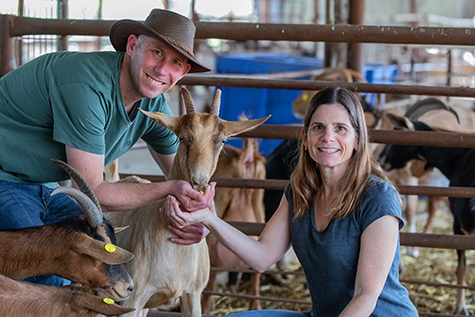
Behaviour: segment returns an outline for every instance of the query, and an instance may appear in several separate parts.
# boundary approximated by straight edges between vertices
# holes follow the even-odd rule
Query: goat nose
[[[207,183],[208,183],[208,179],[207,175],[206,175],[200,174],[202,175],[196,175],[192,176],[191,181],[191,183],[194,189],[198,190],[198,188],[206,187]]]

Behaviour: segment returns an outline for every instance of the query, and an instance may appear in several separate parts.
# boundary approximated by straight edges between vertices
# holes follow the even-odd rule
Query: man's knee
[[[40,275],[42,276],[38,276],[30,277],[24,280],[24,281],[32,283],[37,284],[52,286],[63,286],[70,285],[71,281],[68,280],[54,275]]]

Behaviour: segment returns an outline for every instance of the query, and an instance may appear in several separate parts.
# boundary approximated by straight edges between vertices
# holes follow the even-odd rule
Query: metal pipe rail
[[[281,89],[298,90],[319,90],[331,86],[338,86],[346,88],[352,91],[364,93],[368,92],[373,93],[382,93],[398,95],[398,94],[409,95],[425,95],[442,96],[465,97],[475,97],[475,89],[467,87],[449,87],[435,86],[413,85],[401,85],[379,84],[338,82],[326,81],[299,80],[269,79],[269,75],[260,79],[255,76],[251,78],[241,78],[230,74],[226,77],[214,75],[198,75],[188,74],[178,82],[177,85],[196,85],[209,86],[230,87],[253,88]]]
[[[428,281],[417,280],[401,279],[400,281],[403,283],[422,285],[432,286],[437,287],[442,287],[458,289],[465,289],[475,291],[475,286],[461,285],[452,284],[448,283],[428,282]],[[228,272],[251,273],[256,273],[257,271],[250,269],[242,269],[236,270],[238,269],[227,267],[211,267],[210,270],[217,272]],[[269,270],[262,273],[268,275],[285,275],[304,276],[303,270],[285,271],[273,270]]]
[[[217,292],[213,292],[204,290],[201,294],[220,296],[239,298],[252,300],[254,299],[264,301],[275,301],[285,303],[291,303],[310,306],[312,305],[310,301],[306,300],[301,300],[275,297],[261,296],[250,295],[236,294]]]
[[[419,186],[398,186],[398,192],[403,195],[434,196],[469,198],[475,197],[475,188],[467,187],[441,187]],[[210,180],[216,182],[218,187],[243,188],[260,188],[276,190],[283,190],[288,183],[288,180],[268,179],[261,180],[251,179],[214,178]],[[122,178],[135,175],[153,182],[161,182],[166,180],[164,176],[158,175],[149,175],[125,174],[120,174],[121,179]]]
[[[411,131],[389,130],[380,130],[370,129],[369,134],[370,142],[375,143],[428,146],[449,147],[475,148],[475,134],[448,132],[424,131]],[[244,138],[283,139],[298,139],[301,133],[302,125],[260,125],[251,131],[240,134],[239,137]]]
[[[233,40],[255,40],[329,42],[368,43],[435,45],[468,46],[473,46],[475,42],[475,28],[419,27],[387,26],[347,25],[297,24],[249,23],[223,22],[195,22],[196,28],[196,39],[215,38]],[[18,36],[40,34],[73,35],[108,36],[111,25],[116,21],[93,20],[43,19],[15,16],[10,34],[14,37]]]
[[[432,234],[400,232],[400,244],[404,246],[418,247],[435,248],[461,250],[475,250],[475,236],[455,235]],[[265,226],[265,223],[237,222],[227,222],[247,235],[260,235]]]

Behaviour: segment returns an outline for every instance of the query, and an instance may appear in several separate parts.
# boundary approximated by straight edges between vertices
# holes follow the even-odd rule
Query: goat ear
[[[85,235],[81,242],[77,243],[74,247],[75,251],[81,254],[85,254],[90,256],[94,258],[107,264],[121,264],[129,262],[134,256],[131,252],[117,246],[113,245],[97,240]]]
[[[410,120],[409,118],[405,117],[398,116],[390,113],[388,113],[387,116],[396,127],[409,129],[409,130],[413,131],[415,130],[414,125]]]
[[[139,110],[147,116],[149,117],[159,124],[169,129],[174,132],[177,131],[180,124],[180,117],[174,117],[170,116],[160,113],[156,113],[143,110],[139,108]]]
[[[416,159],[410,161],[411,163],[410,169],[411,173],[414,177],[422,177],[426,172],[425,167],[427,162]]]
[[[224,127],[224,131],[223,131],[226,137],[228,137],[236,135],[250,130],[253,129],[261,124],[267,120],[271,115],[270,115],[265,118],[243,121],[230,121],[222,120],[223,125]]]
[[[244,154],[243,158],[243,162],[254,162],[254,143],[252,138],[244,138],[243,141],[243,147],[242,149]]]
[[[133,308],[127,307],[123,307],[117,304],[113,303],[107,303],[100,297],[87,292],[75,292],[72,305],[77,307],[78,311],[85,309],[89,310],[93,312],[98,313],[102,315],[112,316],[125,314],[136,310]]]

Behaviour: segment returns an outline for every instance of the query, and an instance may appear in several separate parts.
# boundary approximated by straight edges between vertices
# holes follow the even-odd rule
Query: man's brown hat
[[[202,65],[195,59],[193,51],[193,45],[196,28],[193,22],[189,19],[175,12],[159,9],[153,9],[147,18],[144,23],[128,19],[119,20],[113,24],[110,30],[110,40],[114,48],[118,51],[125,51],[128,37],[132,34],[138,35],[142,34],[159,39],[167,43],[189,59],[191,66],[190,72],[203,72],[211,70]]]

